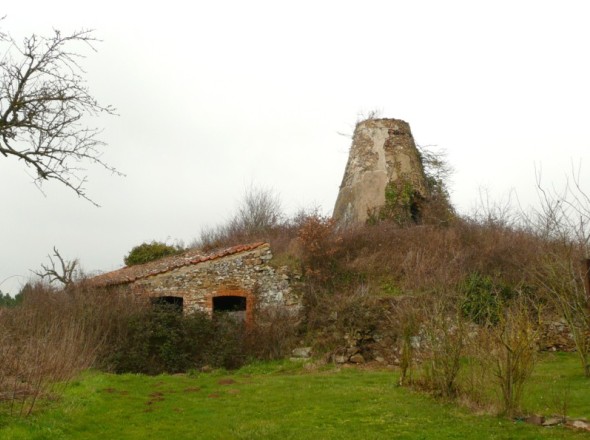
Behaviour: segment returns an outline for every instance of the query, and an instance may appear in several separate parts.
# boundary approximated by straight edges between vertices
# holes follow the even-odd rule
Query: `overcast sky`
[[[444,148],[455,171],[451,186],[453,204],[464,214],[476,206],[481,188],[486,188],[494,199],[503,200],[514,190],[524,206],[535,201],[535,167],[542,168],[544,182],[559,186],[573,163],[583,165],[582,184],[590,183],[590,25],[590,4],[586,1],[369,1],[169,1],[164,2],[32,0],[6,2],[0,7],[1,27],[17,38],[32,33],[50,35],[52,27],[66,32],[91,28],[102,41],[96,53],[84,50],[87,85],[101,103],[116,106],[119,117],[100,117],[90,122],[104,129],[103,138],[107,143],[103,158],[127,175],[123,179],[97,168],[89,168],[88,194],[102,206],[97,208],[55,183],[45,184],[43,196],[20,161],[0,157],[0,290],[15,294],[55,245],[66,258],[78,258],[87,272],[115,270],[123,265],[123,257],[134,245],[153,240],[190,242],[206,227],[225,222],[250,184],[277,191],[287,212],[314,205],[331,214],[343,173],[351,140],[339,133],[351,134],[359,113],[380,109],[383,116],[409,121],[417,143]]]

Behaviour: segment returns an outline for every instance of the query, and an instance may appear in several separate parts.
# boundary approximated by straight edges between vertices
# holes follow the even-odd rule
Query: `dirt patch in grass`
[[[108,394],[118,394],[122,396],[124,396],[129,395],[129,391],[125,390],[119,390],[115,388],[109,387],[110,388],[106,388],[102,389],[102,392],[104,392]]]
[[[160,402],[165,400],[164,397],[164,393],[160,392],[152,392],[147,396],[151,398],[144,404],[148,405],[152,405],[155,403]]]

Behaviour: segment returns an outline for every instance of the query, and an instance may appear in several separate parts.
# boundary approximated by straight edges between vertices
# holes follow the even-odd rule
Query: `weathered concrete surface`
[[[422,163],[411,132],[409,124],[405,121],[393,119],[370,119],[357,124],[355,130],[347,164],[337,200],[334,208],[333,217],[339,224],[348,224],[363,223],[369,218],[369,214],[385,204],[385,190],[388,183],[393,182],[403,183],[408,182],[416,193],[423,198],[427,198],[428,194]]]

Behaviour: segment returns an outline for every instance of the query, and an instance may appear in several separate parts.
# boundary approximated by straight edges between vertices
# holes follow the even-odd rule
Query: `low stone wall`
[[[413,301],[411,296],[389,298],[378,302],[384,313],[384,318],[381,325],[373,331],[364,331],[360,328],[351,329],[350,333],[342,335],[340,347],[330,353],[330,360],[337,363],[361,363],[372,360],[392,365],[399,365],[402,354],[401,328],[396,325],[395,310],[399,307],[406,307]],[[554,316],[546,316],[544,321],[538,329],[537,347],[539,351],[553,351],[572,352],[577,350],[571,333],[565,321]],[[415,351],[416,361],[420,359],[422,351],[428,350],[423,328],[420,328],[416,334],[410,337],[410,344]],[[471,322],[465,332],[467,338],[476,338],[480,328]]]
[[[569,329],[566,322],[564,320],[554,319],[555,320],[550,320],[542,324],[540,331],[538,346],[541,351],[575,351],[576,349],[572,334]]]

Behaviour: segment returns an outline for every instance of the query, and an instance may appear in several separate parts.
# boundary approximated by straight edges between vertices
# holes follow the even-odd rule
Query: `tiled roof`
[[[121,269],[99,275],[86,281],[92,286],[103,287],[131,283],[140,279],[155,275],[161,274],[184,266],[193,265],[256,249],[267,243],[261,242],[251,244],[239,245],[204,255],[198,250],[190,250],[180,254],[166,257],[140,265],[128,266]]]

